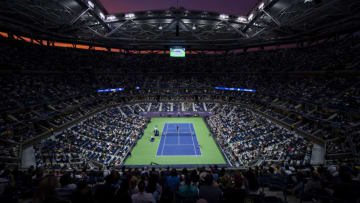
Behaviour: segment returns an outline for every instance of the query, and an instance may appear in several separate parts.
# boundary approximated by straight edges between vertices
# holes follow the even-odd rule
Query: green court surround
[[[125,166],[144,165],[149,165],[153,162],[162,165],[212,165],[216,164],[220,165],[227,164],[220,150],[216,144],[214,140],[210,135],[210,132],[203,118],[198,117],[174,118],[169,118],[167,117],[163,118],[157,117],[155,118],[151,118],[151,120],[144,132],[143,136],[137,143],[133,149],[130,156],[125,161]],[[201,146],[202,156],[156,156],[157,150],[162,134],[163,128],[165,123],[191,123],[193,124],[198,141]],[[150,142],[150,138],[153,134],[154,127],[157,126],[160,132],[160,136],[156,137],[155,142]]]

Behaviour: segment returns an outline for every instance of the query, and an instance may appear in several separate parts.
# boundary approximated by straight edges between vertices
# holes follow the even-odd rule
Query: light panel
[[[108,17],[107,15],[106,20],[111,21],[118,19],[115,17],[117,16],[111,15],[109,16]]]
[[[248,21],[250,21],[254,18],[254,14],[252,12],[248,17]]]
[[[246,17],[242,16],[241,16],[237,18],[237,21],[242,23],[246,23],[247,21]]]
[[[135,18],[135,14],[133,13],[127,13],[129,14],[125,14],[125,18],[128,19],[134,19]]]
[[[104,20],[105,19],[105,15],[101,12],[99,14],[100,18]]]
[[[88,6],[92,9],[94,9],[95,6],[93,2],[92,1],[88,1]]]
[[[259,4],[258,8],[259,10],[263,10],[265,5],[264,2],[263,2]]]
[[[222,14],[218,17],[222,20],[228,20],[229,18],[229,16],[225,14]]]

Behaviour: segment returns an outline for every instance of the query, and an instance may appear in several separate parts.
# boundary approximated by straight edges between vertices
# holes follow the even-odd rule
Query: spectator
[[[156,174],[152,173],[149,178],[148,184],[147,184],[146,188],[146,192],[147,192],[153,195],[154,199],[158,201],[158,199],[159,201],[161,196],[162,190],[162,188],[158,182],[158,176]]]
[[[76,191],[72,194],[71,198],[70,198],[72,203],[94,203],[94,199],[92,197],[92,193],[91,195],[92,190],[91,190],[86,182],[79,182],[77,185]]]
[[[47,176],[41,181],[38,188],[34,195],[33,200],[34,203],[47,203],[60,202],[60,201],[56,188],[58,186],[58,182],[56,177],[54,176]]]
[[[204,178],[200,186],[199,187],[199,196],[204,199],[210,203],[215,203],[219,202],[221,197],[222,193],[219,187],[213,181],[213,176],[210,174],[206,172],[203,173],[205,173]]]
[[[105,177],[105,184],[99,185],[95,188],[95,197],[94,195],[95,200],[99,202],[101,201],[110,202],[112,201],[115,194],[116,188],[112,186],[115,182],[115,181],[111,175],[109,175]]]
[[[181,197],[187,200],[197,199],[199,193],[198,188],[194,185],[192,185],[191,178],[187,176],[185,178],[185,184],[180,187],[179,189],[179,193]]]
[[[240,172],[237,171],[234,176],[234,185],[232,182],[231,176],[227,175],[227,174],[222,177],[221,180],[221,187],[223,194],[222,202],[227,203],[238,202],[242,202],[246,196],[247,195],[246,190],[242,189],[244,180]]]
[[[145,183],[144,181],[140,181],[138,185],[139,191],[138,193],[132,195],[132,202],[135,203],[140,203],[149,202],[156,203],[156,202],[152,194],[150,193],[145,192]]]
[[[180,178],[178,177],[177,172],[175,168],[174,167],[171,171],[170,175],[167,179],[166,184],[167,182],[167,187],[172,191],[174,192],[178,190],[180,182]]]
[[[69,199],[69,198],[73,192],[74,191],[75,191],[77,186],[75,184],[71,183],[71,179],[70,174],[66,173],[60,177],[60,187],[56,188],[56,190],[58,194],[60,199],[63,200]]]
[[[132,199],[130,194],[129,181],[126,177],[126,179],[122,181],[120,187],[115,196],[115,201],[113,202],[115,202],[132,203]]]

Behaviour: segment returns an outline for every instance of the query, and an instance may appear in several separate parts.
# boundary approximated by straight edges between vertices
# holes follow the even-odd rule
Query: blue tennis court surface
[[[165,123],[160,141],[157,152],[157,156],[201,156],[201,153],[197,139],[193,124],[191,123]]]

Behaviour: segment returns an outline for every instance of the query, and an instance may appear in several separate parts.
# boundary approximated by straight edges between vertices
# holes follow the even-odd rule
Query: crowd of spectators
[[[222,112],[208,118],[207,121],[216,139],[224,151],[230,162],[235,166],[250,166],[264,160],[287,161],[292,165],[305,165],[310,162],[312,145],[300,136],[286,129],[255,113],[250,110],[242,108],[237,108],[232,112],[231,116],[225,116],[230,113],[224,107]]]
[[[166,112],[172,111],[172,103],[162,103],[162,107],[161,111]]]
[[[20,151],[19,146],[15,144],[10,144],[6,142],[0,141],[0,158],[6,158],[4,159],[11,158],[18,158]]]
[[[280,160],[287,159],[286,154],[282,153],[281,155],[274,152],[274,147],[277,151],[280,151],[288,146],[294,147],[295,143],[303,142],[306,146],[306,142],[301,139],[287,142],[280,146],[270,144],[273,142],[283,141],[294,135],[283,128],[279,128],[273,131],[273,125],[263,119],[257,119],[253,118],[256,114],[247,119],[264,126],[261,127],[267,129],[263,131],[254,126],[247,129],[245,122],[237,116],[247,110],[249,115],[249,110],[245,108],[232,106],[233,105],[205,102],[169,102],[167,103],[153,102],[151,103],[137,103],[129,105],[124,105],[118,108],[118,114],[122,116],[127,116],[140,115],[140,112],[145,112],[151,107],[152,111],[158,111],[162,103],[162,111],[170,111],[172,105],[174,111],[182,111],[182,105],[189,111],[193,111],[193,106],[196,111],[202,111],[206,108],[209,111],[217,113],[217,115],[211,118],[210,127],[214,122],[224,129],[215,131],[220,135],[225,136],[229,135],[234,136],[245,136],[246,132],[251,132],[250,134],[258,134],[260,137],[256,139],[249,138],[241,141],[238,138],[227,140],[228,144],[223,146],[224,150],[228,153],[230,158],[234,165],[241,166],[247,165],[260,158],[259,154],[266,154],[269,159]],[[318,125],[316,126],[311,122],[302,122],[297,128],[312,135],[326,140],[336,138],[336,134],[332,133],[328,128],[322,128]],[[14,131],[16,135],[7,135],[9,141],[22,142],[25,137],[31,138],[46,131],[45,127],[41,126],[37,128],[32,127]],[[79,110],[66,114],[59,114],[48,121],[56,126],[61,126],[92,111],[91,107],[87,112]],[[351,146],[340,141],[338,144],[334,141],[328,143],[326,150],[328,154],[347,153],[353,152]],[[288,116],[275,111],[271,108],[262,107],[263,112],[270,116],[283,121],[291,125],[299,121]],[[18,157],[19,151],[13,154],[14,149],[19,149],[19,147],[7,147],[4,144],[3,154],[12,154],[12,157]],[[27,118],[26,113],[15,114],[15,118]],[[230,130],[221,126],[230,121],[230,128],[235,128]],[[301,159],[299,159],[300,162],[295,164],[304,164],[305,162]],[[245,149],[237,150],[237,146],[245,147]],[[274,138],[272,134],[282,134]],[[242,128],[238,127],[240,121]],[[235,133],[245,131],[238,135]],[[262,147],[262,142],[267,143]],[[24,136],[20,136],[22,133],[23,130]],[[68,115],[78,115],[74,117]],[[242,163],[235,159],[240,159]],[[36,115],[40,114],[35,111]],[[271,145],[270,148],[267,144]],[[98,128],[96,125],[94,128]]]
[[[193,110],[193,105],[192,104],[194,103],[190,102],[185,102],[181,104],[183,105],[183,107],[182,111],[188,112],[192,112]]]
[[[61,168],[72,169],[81,169],[83,165],[90,161],[101,165],[113,168],[120,165],[137,140],[142,134],[147,122],[146,120],[140,116],[133,114],[125,116],[120,112],[120,107],[115,107],[107,109],[93,116],[58,134],[51,136],[49,139],[43,140],[35,147],[36,151],[36,161],[37,167],[61,169]]]
[[[159,112],[160,110],[160,103],[156,102],[152,103],[151,104],[150,111],[153,112]]]
[[[194,107],[195,111],[197,111],[201,112],[205,111],[204,108],[204,104],[202,103],[194,103]]]
[[[47,170],[31,167],[27,171],[11,170],[0,164],[0,178],[1,182],[0,195],[1,202],[68,202],[75,203],[86,202],[90,203],[111,202],[137,203],[144,202],[173,203],[177,202],[184,203],[209,203],[258,202],[281,203],[291,197],[295,201],[304,201],[327,202],[338,202],[351,203],[359,201],[360,196],[357,191],[360,184],[359,169],[351,165],[332,165],[328,167],[297,166],[270,164],[266,167],[257,167],[246,169],[238,170],[219,168],[215,165],[208,168],[203,167],[195,169],[148,168],[142,168],[128,169],[124,167],[120,170],[54,170]],[[270,191],[280,191],[282,195],[272,196]]]
[[[193,80],[204,84],[204,89],[200,90],[196,86],[187,89],[154,89],[151,86],[143,87],[151,90],[141,93],[135,90],[125,92],[125,95],[173,95],[168,99],[179,100],[180,95],[193,94],[197,94],[204,95],[208,94],[228,96],[242,96],[242,92],[226,91],[212,91],[215,86],[235,87],[253,89],[257,90],[257,93],[263,97],[268,96],[301,101],[311,103],[315,105],[327,105],[328,107],[357,112],[360,106],[359,95],[358,77],[354,76],[350,77],[344,76],[328,76],[324,77],[316,76],[291,76],[283,77],[283,75],[264,75],[260,74],[256,75],[235,73],[231,77],[224,74],[214,75],[194,76]],[[6,97],[1,100],[0,109],[5,110],[21,109],[28,106],[47,103],[85,94],[93,93],[98,89],[112,87],[124,87],[128,90],[134,88],[128,85],[107,83],[107,81],[102,81],[103,85],[96,82],[101,79],[95,78],[95,83],[90,82],[90,77],[85,81],[86,76],[79,75],[67,75],[61,74],[37,76],[37,75],[31,77],[24,74],[19,74],[15,76],[7,74],[0,79],[5,81],[6,85],[0,86]],[[64,102],[54,104],[54,110],[63,109],[72,105],[71,103],[65,104]],[[115,74],[112,76],[116,82],[121,79],[122,75]],[[22,76],[26,77],[30,82],[22,82]],[[53,80],[57,86],[68,86],[66,87],[53,87]],[[157,78],[152,78],[148,74],[149,80],[154,80]],[[153,97],[145,98],[149,100],[157,99]],[[44,77],[44,81],[37,78]],[[77,77],[84,78],[78,81]],[[16,88],[6,86],[17,86]],[[133,77],[129,75],[129,80]],[[63,80],[68,82],[59,82]]]
[[[359,39],[355,37],[348,41],[335,43],[326,43],[311,47],[241,53],[207,55],[201,54],[191,55],[181,60],[170,60],[166,55],[154,54],[144,55],[115,53],[40,46],[14,40],[0,38],[0,64],[2,68],[0,78],[0,133],[2,141],[18,143],[15,150],[22,144],[30,141],[38,136],[71,123],[91,113],[108,105],[130,102],[139,102],[137,106],[122,106],[119,111],[122,116],[137,114],[143,111],[210,111],[219,113],[224,116],[230,114],[235,115],[232,105],[221,105],[216,102],[241,102],[260,109],[267,114],[312,135],[327,140],[358,131],[360,102],[359,97],[359,77],[350,73],[359,70]],[[256,89],[256,93],[214,90],[214,86],[234,87]],[[115,88],[124,87],[124,92],[94,93],[99,89]],[[14,149],[4,144],[2,150],[6,154],[13,154]],[[329,143],[328,151],[343,152],[330,147],[333,143]],[[353,151],[353,147],[345,146],[346,151]],[[307,74],[300,73],[307,70]],[[206,100],[205,104],[199,100]],[[351,74],[342,73],[346,71]],[[279,108],[283,111],[275,110]]]
[[[328,141],[326,146],[326,150],[328,153],[329,154],[346,153],[351,153],[351,147],[349,146],[350,144],[346,139],[345,137],[340,137],[336,139]]]
[[[350,165],[309,167],[312,143],[292,131],[277,124],[261,115],[258,111],[305,133],[325,140],[327,156],[333,159],[339,155],[360,153],[360,116],[360,78],[355,73],[360,69],[360,37],[353,36],[308,47],[221,54],[194,54],[180,60],[170,60],[166,54],[127,54],[34,45],[30,43],[0,37],[0,159],[5,161],[21,158],[21,147],[44,134],[52,134],[35,145],[36,166],[25,172],[16,170],[12,171],[0,164],[0,202],[14,202],[31,199],[35,202],[141,202],[145,201],[154,202],[234,202],[248,198],[277,201],[262,194],[261,188],[279,189],[286,194],[293,194],[303,199],[338,202],[359,202],[359,194],[354,191],[360,187],[358,169]],[[232,166],[241,167],[262,166],[243,170],[227,170],[214,167],[178,171],[174,169],[125,169],[118,171],[107,169],[119,169],[132,147],[141,136],[148,121],[139,113],[156,111],[215,112],[206,120],[215,138]],[[218,86],[238,88],[255,89],[256,93],[214,90]],[[120,88],[125,88],[124,92],[96,93],[97,89]]]
[[[256,89],[264,94],[279,95],[321,103],[326,103],[353,108],[359,107],[358,85],[356,77],[337,76],[314,77],[310,76],[272,77],[262,76],[258,74],[241,74],[245,72],[260,72],[264,69],[269,72],[277,71],[304,70],[342,70],[348,67],[355,71],[359,66],[349,66],[359,61],[356,54],[358,50],[352,43],[360,41],[356,38],[350,43],[326,44],[308,48],[286,49],[281,50],[252,52],[240,54],[216,55],[194,55],[180,61],[169,60],[168,56],[158,55],[126,55],[110,53],[71,49],[42,47],[16,41],[2,39],[0,42],[4,53],[0,59],[0,63],[4,65],[5,69],[15,69],[20,71],[15,74],[10,72],[1,75],[1,90],[5,93],[0,105],[2,109],[12,109],[21,107],[25,105],[31,105],[66,97],[74,96],[99,89],[113,87],[136,87],[158,89],[184,89],[179,92],[170,91],[169,93],[179,94],[194,93],[203,93],[203,90],[186,90],[190,88],[211,88],[218,86],[239,87]],[[182,69],[181,74],[173,74],[172,70],[176,73],[178,69]],[[312,56],[317,60],[303,60]],[[330,62],[329,55],[338,57],[332,57]],[[334,48],[328,49],[329,45]],[[48,64],[57,64],[52,66]]]

